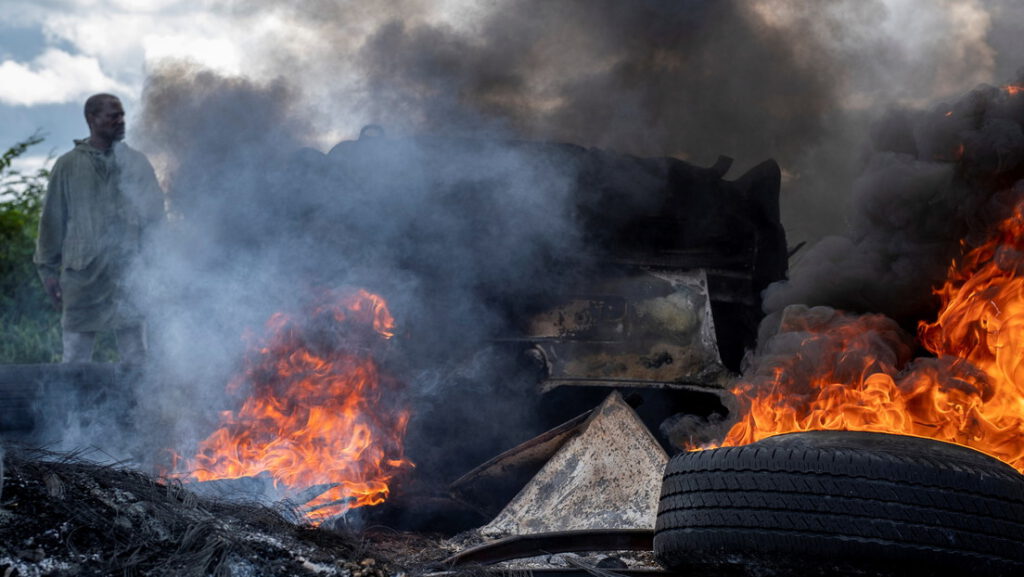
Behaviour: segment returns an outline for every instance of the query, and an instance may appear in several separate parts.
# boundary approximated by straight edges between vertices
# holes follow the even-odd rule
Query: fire
[[[968,252],[961,263],[952,265],[947,282],[936,292],[943,304],[935,322],[918,324],[918,342],[937,356],[909,361],[914,342],[892,321],[880,315],[855,316],[831,310],[798,308],[786,311],[777,339],[796,339],[787,355],[778,355],[763,362],[757,373],[732,390],[748,410],[728,433],[723,445],[741,445],[781,433],[812,430],[848,430],[886,432],[932,438],[971,447],[1001,459],[1024,473],[1024,211],[1020,205],[987,243]]]
[[[1008,85],[1003,88],[1010,96],[1015,96],[1024,92],[1024,86],[1020,85]]]
[[[402,441],[410,412],[393,404],[397,383],[383,374],[369,352],[394,334],[395,322],[383,298],[363,290],[341,294],[328,292],[302,320],[279,312],[267,321],[267,336],[250,357],[245,367],[228,385],[228,391],[249,393],[238,410],[222,412],[221,427],[200,444],[197,454],[184,468],[198,481],[232,478],[270,473],[279,492],[292,493],[314,486],[327,484],[331,488],[303,506],[307,517],[313,524],[356,507],[381,504],[390,495],[389,483],[398,471],[413,466],[403,455]]]

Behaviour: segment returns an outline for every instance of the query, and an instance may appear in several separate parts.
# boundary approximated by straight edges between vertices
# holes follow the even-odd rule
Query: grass
[[[20,316],[9,312],[0,316],[0,363],[44,363],[59,362],[61,357],[61,332],[59,317],[56,313],[49,315]]]

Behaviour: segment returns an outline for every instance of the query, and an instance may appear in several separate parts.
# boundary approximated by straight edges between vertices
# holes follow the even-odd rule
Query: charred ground
[[[387,529],[356,531],[343,527],[329,528],[294,524],[288,520],[289,511],[251,504],[234,504],[201,498],[174,481],[167,482],[116,466],[95,464],[78,456],[20,447],[8,448],[3,460],[3,483],[0,498],[0,569],[5,576],[51,575],[55,576],[158,575],[340,575],[354,577],[379,577],[403,573],[448,555],[437,539],[424,535],[398,534]]]

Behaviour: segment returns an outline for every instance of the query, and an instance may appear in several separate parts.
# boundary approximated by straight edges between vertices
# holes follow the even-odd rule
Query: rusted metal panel
[[[536,356],[543,362],[546,374],[543,390],[565,385],[607,385],[611,383],[627,383],[637,386],[647,383],[652,385],[681,384],[719,388],[729,374],[723,365],[718,351],[708,292],[708,281],[705,271],[668,271],[642,269],[630,274],[610,279],[594,286],[595,294],[567,297],[556,305],[533,316],[526,325],[525,338],[534,342]]]
[[[631,407],[614,391],[589,419],[580,433],[567,441],[540,471],[492,521],[480,530],[481,534],[489,538],[560,531],[596,529],[650,529],[654,526],[663,473],[669,457]]]

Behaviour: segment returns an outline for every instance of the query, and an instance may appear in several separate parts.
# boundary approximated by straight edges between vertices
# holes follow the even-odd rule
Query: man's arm
[[[62,305],[62,293],[59,281],[66,224],[66,201],[63,180],[63,172],[60,162],[52,170],[47,191],[45,195],[39,225],[34,261],[47,293],[58,308]]]

